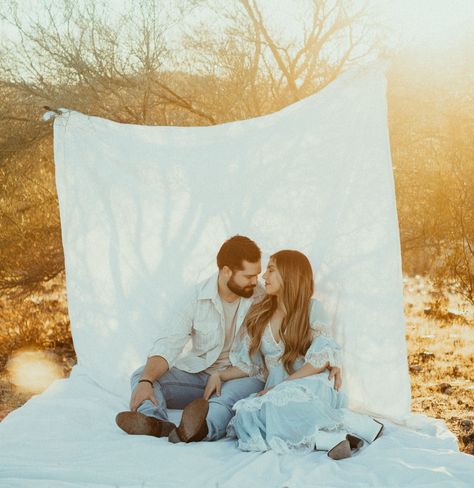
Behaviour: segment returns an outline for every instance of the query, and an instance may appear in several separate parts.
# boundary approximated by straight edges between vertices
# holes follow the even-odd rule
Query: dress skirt
[[[235,415],[227,427],[227,436],[238,439],[238,447],[245,451],[260,451],[273,450],[279,453],[285,453],[293,451],[310,451],[317,448],[317,441],[327,433],[345,431],[343,410],[347,403],[345,394],[334,389],[333,382],[328,380],[328,372],[288,381],[280,381],[286,374],[281,366],[271,370],[265,387],[274,387],[262,396],[253,395],[234,404]]]

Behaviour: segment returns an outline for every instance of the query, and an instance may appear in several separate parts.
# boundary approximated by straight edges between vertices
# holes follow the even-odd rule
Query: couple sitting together
[[[119,413],[116,418],[117,425],[129,434],[165,437],[172,443],[216,440],[226,436],[236,438],[240,449],[247,451],[265,451],[271,449],[282,454],[295,450],[325,450],[332,459],[342,459],[351,456],[351,451],[362,447],[364,441],[371,443],[382,433],[383,425],[374,419],[348,410],[345,394],[341,391],[340,348],[330,336],[321,305],[313,297],[313,274],[309,260],[301,252],[290,250],[280,251],[271,256],[264,276],[265,291],[258,285],[257,278],[261,271],[261,252],[253,241],[243,236],[234,236],[223,244],[217,256],[218,273],[195,287],[177,308],[166,333],[157,339],[150,352],[146,364],[133,373],[131,380],[132,392],[129,411]],[[178,427],[168,420],[167,408],[184,410]],[[191,337],[193,347],[187,352],[182,351]]]

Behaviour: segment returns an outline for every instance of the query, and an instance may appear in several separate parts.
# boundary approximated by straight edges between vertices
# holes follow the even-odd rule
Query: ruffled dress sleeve
[[[310,314],[310,321],[313,332],[313,340],[311,345],[307,351],[305,357],[305,362],[310,364],[316,368],[324,367],[328,362],[331,367],[341,367],[342,363],[342,352],[341,348],[331,336],[328,318],[319,302],[313,299]]]
[[[238,368],[250,376],[254,376],[264,382],[266,382],[267,372],[263,358],[260,352],[254,353],[251,358],[249,354],[250,340],[248,333],[242,329],[239,333],[234,341],[232,348],[229,355],[229,359],[232,365]]]

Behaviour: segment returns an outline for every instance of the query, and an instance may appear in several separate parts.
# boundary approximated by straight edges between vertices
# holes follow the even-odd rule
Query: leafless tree
[[[189,55],[187,64],[213,84],[213,89],[206,95],[208,104],[221,112],[216,118],[229,120],[260,115],[272,112],[318,91],[336,78],[342,71],[382,54],[386,47],[381,41],[382,29],[372,15],[368,5],[346,0],[311,0],[286,3],[291,12],[272,13],[270,3],[254,0],[240,0],[233,2],[214,0],[208,3],[208,18],[215,17],[213,22],[201,23],[188,29],[184,39]],[[224,80],[229,89],[220,89]]]
[[[290,22],[291,27],[273,22],[268,2],[253,0],[176,0],[150,0],[130,1],[127,9],[119,12],[110,9],[113,2],[86,0],[81,2],[42,0],[34,3],[38,10],[28,11],[25,5],[12,0],[5,0],[0,7],[0,21],[9,26],[14,38],[0,40],[0,93],[3,97],[0,109],[0,263],[0,289],[29,289],[59,273],[64,267],[60,235],[59,215],[54,180],[51,125],[40,121],[44,106],[63,107],[128,123],[170,125],[207,125],[269,113],[319,90],[350,66],[370,58],[380,50],[368,7],[349,0],[304,0],[285,2],[292,15],[280,14],[276,17]]]
[[[402,248],[405,271],[409,273],[426,274],[433,278],[438,290],[453,289],[474,304],[474,130],[473,89],[474,75],[468,68],[473,64],[467,46],[459,46],[459,50],[449,53],[452,59],[458,56],[460,60],[453,60],[449,68],[436,66],[436,58],[431,64],[403,55],[393,62],[389,77],[388,97],[390,110],[389,114],[392,155],[394,165]]]

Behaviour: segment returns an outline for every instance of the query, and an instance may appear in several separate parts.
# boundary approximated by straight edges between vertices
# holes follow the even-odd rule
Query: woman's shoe
[[[344,409],[343,414],[343,420],[346,429],[354,435],[370,443],[377,439],[382,434],[383,424],[371,417],[353,412],[347,409]]]
[[[331,459],[335,460],[339,460],[351,457],[352,455],[350,443],[347,439],[345,439],[332,448],[327,454]]]
[[[356,450],[361,449],[363,446],[363,440],[353,435],[349,434],[347,434],[346,438],[349,442],[350,446],[351,449]]]
[[[374,419],[373,420],[380,425],[380,429],[375,438],[374,437],[374,441],[378,439],[382,434],[384,429],[384,424]]]

